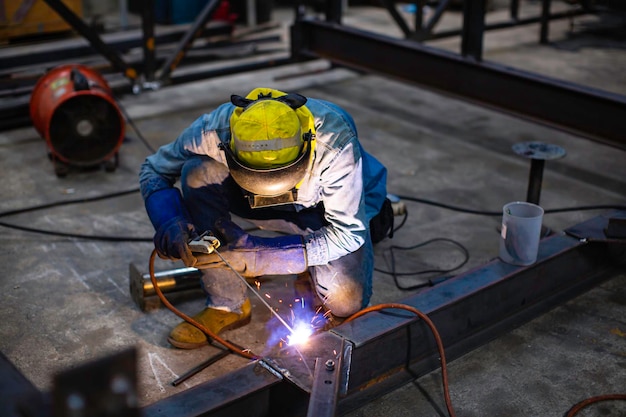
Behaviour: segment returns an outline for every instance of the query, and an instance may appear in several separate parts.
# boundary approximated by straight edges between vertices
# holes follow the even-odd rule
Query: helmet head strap
[[[295,110],[302,106],[307,102],[307,98],[299,94],[295,93],[290,93],[276,98],[272,97],[272,93],[270,92],[267,94],[259,93],[259,94],[256,100],[246,98],[238,95],[231,95],[231,103],[236,106],[245,109],[251,104],[257,101],[262,100],[275,100],[286,104],[290,107]]]

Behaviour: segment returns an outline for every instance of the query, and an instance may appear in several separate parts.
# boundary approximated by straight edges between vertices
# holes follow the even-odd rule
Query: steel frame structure
[[[411,39],[420,41],[443,38],[462,34],[462,30],[456,29],[452,30],[434,31],[445,11],[449,8],[451,0],[442,0],[438,2],[432,16],[425,22],[424,17],[424,8],[427,4],[427,0],[419,0],[415,2],[415,15],[412,29],[403,17],[398,12],[392,0],[380,0],[403,33],[406,39]],[[569,18],[595,12],[594,8],[585,0],[579,8],[555,13],[550,12],[551,0],[541,0],[542,6],[540,15],[536,16],[521,18],[519,14],[520,8],[520,0],[511,0],[509,7],[509,20],[484,25],[484,30],[502,29],[521,25],[540,24],[540,35],[539,39],[542,44],[548,43],[549,25],[550,20]]]
[[[155,36],[154,0],[142,0],[141,16],[142,20],[142,39],[128,38],[106,42],[94,29],[89,26],[60,0],[43,0],[79,34],[89,42],[89,46],[57,47],[52,46],[46,52],[14,57],[4,55],[0,65],[0,71],[6,75],[10,75],[11,67],[28,65],[43,65],[51,59],[56,59],[60,56],[79,60],[81,56],[93,54],[94,50],[110,64],[98,69],[106,73],[121,74],[128,82],[111,86],[117,94],[138,93],[145,89],[157,89],[165,85],[172,85],[219,76],[287,64],[294,61],[285,53],[285,58],[273,57],[265,61],[231,65],[218,68],[182,74],[173,74],[174,69],[178,68],[195,40],[202,36],[207,36],[231,34],[234,26],[229,23],[207,26],[221,0],[210,0],[185,32],[177,31],[168,34]],[[0,83],[0,97],[4,97],[7,102],[0,105],[0,131],[30,124],[28,113],[28,98],[38,78],[21,76],[14,79],[4,80]],[[128,62],[121,56],[121,50],[140,45],[144,55],[140,62]],[[177,45],[164,61],[156,58],[156,42],[171,42],[178,41]],[[258,42],[277,40],[276,36],[265,39],[257,39]],[[241,45],[247,43],[243,41],[235,44]]]
[[[344,366],[336,413],[342,415],[404,384],[437,368],[439,364],[436,347],[428,327],[409,313],[395,310],[367,315],[322,334],[313,341],[311,352],[303,351],[300,356],[279,353],[272,358],[254,362],[221,378],[205,383],[144,408],[144,417],[178,416],[185,417],[241,415],[246,416],[306,416],[306,405],[316,386],[316,380],[307,369],[313,369],[316,358],[335,355],[342,341],[346,347],[342,349]],[[626,240],[606,237],[604,232],[611,219],[626,219],[626,212],[622,211],[596,217],[568,229],[564,235],[553,235],[541,241],[537,263],[527,267],[512,266],[497,259],[399,302],[426,313],[439,330],[448,358],[454,359],[543,313],[602,282],[626,260]],[[304,367],[302,358],[309,363]]]
[[[392,77],[422,86],[435,91],[532,121],[550,126],[570,133],[625,150],[626,140],[622,134],[626,129],[626,96],[556,79],[531,72],[512,68],[482,59],[486,0],[464,2],[464,15],[460,54],[435,48],[410,40],[393,38],[341,25],[341,6],[327,9],[325,21],[307,17],[305,13],[299,13],[291,29],[292,53],[294,57],[327,59],[335,64]],[[548,21],[549,0],[544,0],[544,19]],[[543,36],[547,36],[547,29],[542,29]]]
[[[284,58],[180,75],[173,73],[196,38],[211,31],[223,32],[229,28],[206,29],[205,25],[211,18],[219,2],[215,0],[209,2],[191,26],[179,39],[177,47],[164,62],[157,62],[155,51],[154,18],[153,0],[143,0],[142,5],[142,37],[143,61],[138,63],[127,63],[120,55],[115,45],[107,43],[59,0],[44,0],[90,43],[89,51],[95,50],[111,64],[109,71],[122,73],[130,83],[114,89],[116,93],[139,92],[144,88],[154,89],[166,84],[177,84],[227,74],[286,64],[306,59],[325,58],[337,64],[392,76],[525,118],[624,149],[624,138],[619,136],[624,129],[626,97],[482,61],[482,40],[485,31],[539,22],[541,26],[540,42],[547,42],[549,21],[594,11],[585,0],[580,9],[565,13],[550,13],[550,0],[542,0],[542,13],[538,17],[519,19],[519,0],[510,0],[510,21],[485,25],[486,0],[464,2],[463,28],[434,34],[433,30],[450,1],[442,0],[430,20],[425,23],[421,14],[425,0],[418,0],[414,32],[397,12],[392,2],[385,0],[384,4],[405,35],[407,40],[390,39],[341,25],[342,2],[329,0],[324,3],[325,21],[306,18],[303,3],[296,5],[296,17],[291,33],[291,55]],[[29,124],[27,98],[36,80],[25,80],[17,83],[10,82],[7,89],[0,90],[0,95],[22,94],[17,100],[9,100],[1,108],[0,130]],[[458,35],[462,35],[461,54],[455,54],[427,47],[414,41]],[[87,49],[72,50],[72,56],[78,56]],[[16,61],[5,58],[5,66]]]
[[[626,131],[626,97],[560,81],[482,61],[482,36],[484,29],[485,0],[466,2],[461,55],[440,51],[412,41],[393,39],[342,26],[340,2],[327,1],[326,21],[311,19],[299,12],[292,28],[292,59],[325,58],[337,64],[391,76],[485,106],[504,111],[622,149],[626,148],[621,132]],[[310,396],[325,389],[316,375],[323,374],[316,364],[331,359],[340,365],[340,373],[333,373],[331,382],[338,384],[334,403],[323,402],[312,409],[342,414],[438,367],[435,345],[424,323],[401,310],[370,314],[315,337],[309,350],[302,352],[305,361],[299,360],[288,347],[267,359],[255,361],[223,377],[210,381],[141,409],[141,415],[148,417],[166,416],[187,417],[214,416],[306,416]],[[517,267],[495,260],[401,301],[427,314],[439,329],[448,357],[453,359],[602,282],[624,258],[626,242],[623,238],[607,238],[604,232],[612,219],[626,219],[624,211],[599,216],[567,230],[565,235],[554,235],[541,241],[538,262],[529,267]],[[50,416],[45,408],[46,394],[37,391],[6,358],[0,355],[0,388],[9,402],[0,404],[4,416],[13,417],[28,409],[32,415]],[[131,80],[137,80],[139,75],[94,39],[111,63]],[[146,66],[146,80],[171,77],[171,71],[180,61],[176,56],[159,72],[153,72],[150,62]],[[193,35],[181,39],[178,50],[183,54]],[[369,358],[380,350],[388,353],[374,362]],[[208,5],[202,16],[209,16]],[[59,0],[45,0],[51,5]]]
[[[128,415],[148,417],[268,416],[283,417],[342,415],[420,376],[427,374],[439,366],[438,353],[428,326],[405,310],[387,310],[366,315],[316,336],[303,348],[284,347],[268,357],[254,361],[224,376],[204,383],[143,408],[128,410]],[[597,285],[607,279],[626,262],[626,237],[607,237],[606,232],[614,224],[623,225],[626,220],[626,211],[614,211],[588,220],[540,241],[537,263],[524,267],[510,265],[496,259],[399,302],[425,313],[437,327],[449,359],[454,359]],[[0,412],[7,417],[17,417],[26,413],[43,417],[66,417],[52,413],[46,406],[46,394],[37,391],[8,360],[0,355],[0,391],[7,394],[0,403]],[[73,386],[72,377],[56,378],[63,381],[65,386]],[[110,373],[111,364],[103,367],[100,360],[96,367]],[[92,370],[87,370],[91,381],[99,380]],[[121,355],[121,360],[128,361],[129,353]],[[84,382],[84,372],[75,376]],[[319,364],[327,364],[326,371]],[[53,397],[59,395],[55,387]]]

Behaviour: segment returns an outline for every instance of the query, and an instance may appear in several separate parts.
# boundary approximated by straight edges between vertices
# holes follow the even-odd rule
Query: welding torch
[[[192,252],[206,254],[216,254],[227,267],[233,271],[233,272],[271,312],[289,331],[291,333],[293,333],[293,328],[276,312],[258,292],[217,250],[221,244],[218,238],[214,236],[211,232],[207,231],[191,241],[187,244]]]

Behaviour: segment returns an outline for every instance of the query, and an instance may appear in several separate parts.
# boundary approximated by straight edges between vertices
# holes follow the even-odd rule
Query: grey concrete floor
[[[529,163],[511,152],[513,143],[535,140],[564,146],[568,156],[546,164],[541,203],[545,208],[626,203],[626,168],[624,152],[378,76],[362,75],[318,61],[214,79],[123,98],[121,102],[153,148],[169,142],[195,118],[227,99],[233,93],[243,94],[260,84],[330,100],[346,108],[355,118],[364,147],[389,167],[389,193],[415,196],[476,209],[499,210],[506,201],[525,200]],[[175,388],[169,383],[215,351],[211,346],[188,352],[171,348],[165,337],[179,319],[162,307],[143,312],[130,299],[128,285],[130,263],[146,272],[151,243],[107,242],[47,236],[3,228],[0,237],[0,260],[4,268],[0,283],[0,349],[37,388],[49,391],[54,373],[135,345],[139,352],[140,403],[144,406],[245,365],[246,361],[232,355]],[[588,396],[626,391],[626,274],[620,272],[600,286],[449,364],[452,400],[459,416],[560,416],[576,402]],[[136,188],[138,168],[149,151],[128,125],[128,137],[120,151],[120,167],[114,172],[72,172],[63,180],[55,176],[43,141],[32,127],[0,133],[0,164],[5,179],[0,186],[0,212],[58,201],[78,199]],[[489,33],[485,46],[486,59],[626,94],[626,41],[586,34],[580,29],[599,21],[590,17],[577,19],[571,33],[568,21],[551,24],[551,45],[538,45],[537,25]],[[391,241],[382,242],[376,249],[376,267],[389,269],[385,250],[392,244],[406,246],[437,237],[451,238],[467,246],[471,258],[459,273],[497,257],[499,218],[475,216],[408,202],[408,220]],[[5,222],[45,229],[86,234],[151,237],[153,232],[138,193],[122,197],[59,207],[2,218]],[[355,411],[350,416],[445,416],[438,371],[433,372]],[[461,257],[450,246],[439,245],[398,256],[398,269],[404,271],[453,266]],[[269,312],[253,297],[253,322],[247,327],[226,333],[227,338],[260,353],[267,348]],[[390,18],[379,8],[350,7],[345,21],[387,31],[393,28]],[[261,288],[286,315],[286,306],[295,296],[290,277],[263,281]],[[372,304],[399,300],[409,294],[396,288],[390,276],[376,272]],[[547,215],[543,222],[558,233],[599,213],[590,211]],[[580,415],[626,415],[626,405],[617,402],[599,406]],[[175,302],[185,312],[192,313],[203,307],[201,293]],[[176,269],[181,264],[159,261],[156,270]],[[454,49],[457,39],[434,42],[436,46]],[[441,23],[451,26],[458,17],[453,14]],[[406,278],[411,284],[425,278]]]

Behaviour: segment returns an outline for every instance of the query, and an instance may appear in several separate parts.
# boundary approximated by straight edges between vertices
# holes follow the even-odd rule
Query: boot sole
[[[185,349],[189,350],[199,348],[205,346],[209,344],[208,340],[201,342],[196,343],[184,342],[178,341],[168,336],[167,341],[172,345],[178,348]],[[225,331],[232,330],[242,327],[250,323],[251,319],[251,314],[249,316],[241,320],[234,322],[231,324],[222,328],[218,334],[220,334]]]

